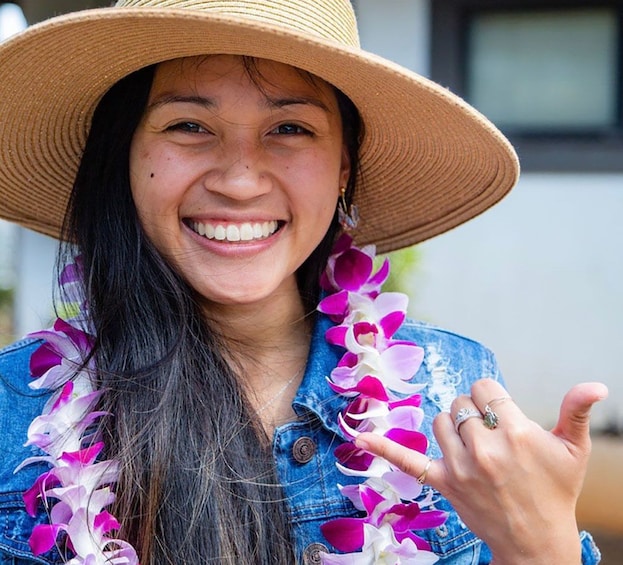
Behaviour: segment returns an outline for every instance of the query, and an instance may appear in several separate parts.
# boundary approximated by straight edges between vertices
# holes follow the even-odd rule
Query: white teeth
[[[231,224],[225,225],[219,224],[215,225],[207,223],[193,222],[192,227],[193,231],[206,238],[221,241],[239,242],[240,241],[251,241],[255,239],[262,239],[267,237],[274,233],[278,229],[278,225],[277,221],[267,221],[262,223],[245,223],[238,225]]]
[[[237,226],[231,225],[229,225],[226,230],[226,239],[229,241],[240,241],[240,231]]]
[[[225,240],[227,235],[226,230],[223,226],[219,225],[215,227],[215,234],[214,238],[220,241]]]
[[[254,237],[254,233],[253,229],[251,225],[247,223],[246,223],[241,226],[239,231],[240,239],[243,241],[251,241]]]

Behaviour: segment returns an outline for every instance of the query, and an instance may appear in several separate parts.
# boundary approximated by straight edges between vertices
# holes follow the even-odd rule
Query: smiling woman
[[[504,390],[494,357],[486,348],[462,336],[406,319],[407,296],[382,290],[390,264],[374,270],[375,244],[383,251],[404,247],[460,225],[496,202],[514,186],[519,170],[514,149],[490,122],[443,88],[360,49],[353,9],[347,0],[120,0],[116,7],[60,17],[30,29],[0,47],[0,158],[0,216],[59,239],[59,318],[52,329],[40,331],[0,352],[0,414],[6,431],[0,441],[0,563],[141,564],[443,563],[597,563],[599,555],[589,534],[578,532],[574,511],[589,453],[588,416],[592,404],[607,395],[604,387],[594,383],[575,387],[563,401],[558,426],[550,433],[528,420]]]
[[[149,239],[205,301],[220,304],[250,304],[270,298],[270,309],[290,310],[296,319],[305,316],[296,285],[295,272],[323,239],[333,219],[341,187],[347,184],[351,164],[343,144],[340,111],[332,88],[318,80],[313,82],[292,68],[279,63],[257,60],[253,62],[253,75],[240,57],[216,56],[163,63],[156,71],[145,113],[134,135],[130,155],[132,193],[143,226]],[[241,231],[253,235],[253,225],[259,226],[260,237],[241,238]],[[299,308],[279,304],[282,300],[291,301],[293,297]],[[193,229],[194,224],[202,226],[208,237]]]

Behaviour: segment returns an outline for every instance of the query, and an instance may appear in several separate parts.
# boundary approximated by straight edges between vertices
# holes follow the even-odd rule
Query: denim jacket
[[[322,316],[316,325],[304,378],[292,404],[299,418],[276,429],[273,439],[273,451],[279,477],[287,497],[298,564],[319,563],[319,551],[333,551],[320,532],[320,525],[333,518],[358,515],[351,503],[339,493],[337,486],[353,480],[337,471],[333,450],[341,442],[336,417],[345,402],[326,385],[326,379],[343,353],[341,349],[327,344],[323,336],[330,323]],[[44,514],[33,520],[25,511],[22,494],[45,468],[38,464],[13,473],[16,466],[34,452],[23,446],[29,424],[42,410],[46,397],[32,392],[28,387],[29,376],[28,361],[38,342],[23,340],[0,352],[0,421],[2,433],[0,444],[2,456],[0,464],[0,565],[56,564],[62,562],[56,550],[36,558],[30,551],[27,540],[35,524],[45,520]],[[472,382],[483,377],[500,378],[495,359],[489,350],[466,338],[422,323],[407,321],[395,337],[414,341],[425,349],[424,361],[414,380],[427,385],[422,392],[422,406],[426,415],[422,431],[430,438],[429,453],[430,457],[441,457],[440,449],[432,433],[432,421],[439,412],[449,410],[452,401],[458,394],[469,393]],[[446,522],[438,528],[417,533],[429,542],[443,565],[487,564],[492,560],[489,548],[467,528],[445,499],[436,492],[434,507],[449,512]],[[589,534],[581,532],[583,563],[589,565],[597,564],[601,557]]]

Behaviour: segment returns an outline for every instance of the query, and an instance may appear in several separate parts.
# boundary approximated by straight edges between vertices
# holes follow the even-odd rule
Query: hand
[[[470,529],[488,544],[498,565],[563,563],[572,564],[581,562],[581,551],[575,516],[575,506],[581,490],[590,453],[589,418],[592,404],[607,397],[607,388],[602,383],[587,383],[576,386],[569,391],[562,402],[558,424],[548,432],[524,415],[500,384],[490,379],[482,379],[472,385],[471,396],[459,396],[452,404],[451,413],[442,413],[435,419],[433,429],[444,457],[430,462],[424,480],[447,498]],[[386,459],[404,471],[416,477],[421,476],[429,461],[426,456],[373,433],[361,433],[356,440],[357,446]],[[472,408],[484,414],[489,402],[500,419],[496,429],[486,429],[481,418],[469,418],[455,431],[455,417],[460,408]]]

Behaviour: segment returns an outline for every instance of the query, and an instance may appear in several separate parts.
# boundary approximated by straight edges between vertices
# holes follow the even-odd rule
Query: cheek
[[[180,175],[166,166],[170,161],[150,151],[145,150],[133,154],[130,167],[130,175],[132,195],[139,213],[143,218],[148,211],[161,211],[171,206],[176,200],[176,192],[179,185],[174,182]]]

